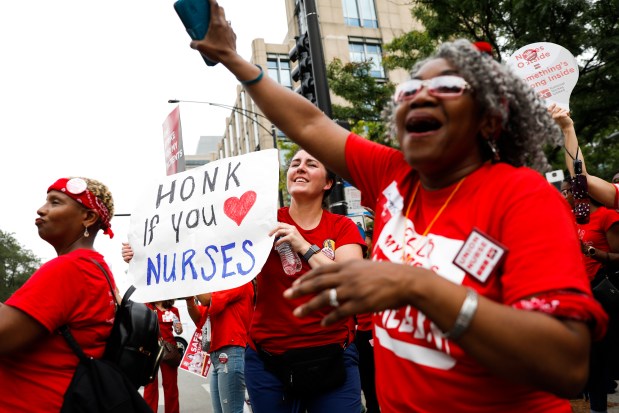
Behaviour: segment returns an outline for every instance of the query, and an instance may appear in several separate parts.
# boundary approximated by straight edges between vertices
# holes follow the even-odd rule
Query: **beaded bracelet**
[[[240,81],[240,83],[244,86],[249,86],[254,84],[260,81],[262,78],[264,74],[262,67],[259,64],[254,65],[260,69],[260,73],[257,76],[257,77],[251,80],[245,81]]]
[[[451,330],[443,334],[444,337],[453,340],[458,339],[469,327],[478,307],[478,293],[474,290],[467,287],[467,293],[464,301],[463,302],[454,325]]]

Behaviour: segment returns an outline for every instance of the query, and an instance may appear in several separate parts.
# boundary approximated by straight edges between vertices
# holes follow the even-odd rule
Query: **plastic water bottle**
[[[207,319],[202,328],[202,350],[208,353],[210,349],[211,341],[211,329],[210,316],[207,316]]]
[[[173,312],[173,324],[174,330],[176,334],[181,334],[182,332],[182,325],[178,317]]]
[[[291,276],[300,271],[302,267],[302,263],[300,258],[297,253],[293,251],[289,242],[284,242],[274,248],[279,253],[284,271],[287,275]]]

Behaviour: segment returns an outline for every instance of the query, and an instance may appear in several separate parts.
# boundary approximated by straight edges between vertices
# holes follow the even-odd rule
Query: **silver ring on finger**
[[[338,300],[337,299],[337,292],[335,288],[331,288],[329,291],[329,305],[333,307],[339,307],[340,304]]]

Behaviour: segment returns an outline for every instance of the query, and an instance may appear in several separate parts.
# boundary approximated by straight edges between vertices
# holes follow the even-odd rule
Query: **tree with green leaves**
[[[493,46],[495,59],[505,60],[518,49],[530,43],[547,42],[559,44],[571,52],[578,60],[580,69],[579,80],[571,95],[570,106],[578,137],[587,156],[587,167],[592,174],[608,179],[619,169],[619,157],[613,155],[619,153],[619,138],[612,133],[619,131],[619,96],[616,92],[619,88],[619,0],[412,0],[411,5],[412,16],[421,23],[424,29],[407,33],[385,46],[384,64],[387,69],[400,68],[410,69],[415,62],[430,54],[439,43],[461,37],[474,41],[486,41]],[[557,168],[563,168],[563,156],[558,148],[549,148],[549,158]]]
[[[327,65],[327,78],[329,82],[329,88],[337,95],[346,100],[347,105],[332,104],[332,115],[334,119],[348,122],[352,131],[373,141],[393,146],[394,142],[387,132],[386,126],[381,117],[381,112],[393,95],[394,85],[388,82],[384,83],[378,82],[376,78],[369,75],[372,61],[344,63],[336,58]]]
[[[14,292],[25,283],[28,278],[37,270],[41,263],[40,259],[34,255],[31,251],[26,249],[19,244],[12,234],[0,230],[0,302],[4,302]]]

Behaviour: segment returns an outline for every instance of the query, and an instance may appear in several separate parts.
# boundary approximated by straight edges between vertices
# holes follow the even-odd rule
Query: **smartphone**
[[[210,4],[209,0],[177,0],[173,5],[175,10],[192,40],[202,40],[206,35],[210,20]],[[201,55],[208,66],[214,66],[218,62],[214,62]]]
[[[555,170],[553,171],[545,173],[547,181],[557,188],[559,190],[561,190],[561,184],[564,179],[564,175],[563,170]]]

